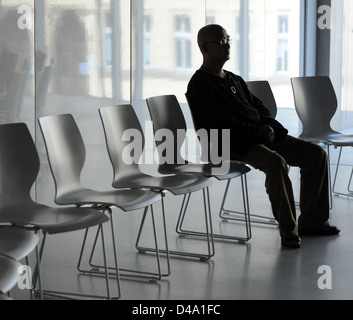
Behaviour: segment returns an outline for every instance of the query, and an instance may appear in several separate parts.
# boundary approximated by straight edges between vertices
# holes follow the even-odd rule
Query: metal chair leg
[[[242,190],[244,202],[248,203],[244,208],[244,212],[241,212],[224,208],[230,185],[231,180],[228,180],[221,207],[219,217],[225,220],[242,221],[246,221],[246,216],[250,217],[249,218],[251,223],[263,224],[268,225],[277,225],[276,221],[273,217],[269,217],[260,215],[250,214],[247,186],[246,175],[243,181],[243,175],[241,178]],[[236,217],[229,217],[229,214],[244,215],[244,218]],[[249,240],[251,237],[250,235],[249,239],[242,239],[245,241]]]
[[[201,260],[207,260],[211,258],[214,254],[213,232],[212,227],[211,214],[209,196],[208,187],[207,190],[203,190],[204,205],[205,219],[206,232],[207,238],[207,252],[203,253],[200,253],[184,251],[171,250],[168,248],[167,231],[166,221],[165,217],[164,204],[163,197],[162,200],[163,222],[164,235],[166,245],[166,249],[159,249],[160,253],[167,253],[167,259],[169,262],[169,255],[173,255],[193,258],[197,258]],[[182,205],[179,214],[176,230],[180,235],[184,235],[184,233],[178,229],[182,225],[181,221],[184,218],[190,197],[190,194],[185,194],[183,198]],[[136,246],[139,250],[149,252],[156,252],[156,250],[152,248],[142,247],[138,245],[140,239],[139,236],[137,241]],[[193,235],[198,235],[197,233],[193,233]],[[143,224],[140,225],[143,227]]]
[[[40,259],[41,259],[39,251],[38,244],[35,249],[36,261],[36,263],[32,277],[32,286],[30,294],[31,301],[35,299],[35,295],[39,295],[39,299],[43,301],[43,294],[42,283],[40,265]],[[26,257],[26,262],[28,266],[29,264],[30,266],[28,257]],[[39,288],[37,291],[36,286],[37,280]]]
[[[164,198],[164,194],[162,191],[161,195],[162,195],[161,201],[162,211],[162,215],[163,229],[165,245],[165,249],[161,249],[156,247],[155,249],[151,248],[143,247],[139,245],[140,240],[145,221],[145,218],[142,219],[141,222],[138,234],[135,245],[136,248],[140,253],[151,252],[157,253],[157,249],[158,251],[157,257],[159,257],[159,253],[163,253],[166,254],[167,264],[167,272],[165,273],[160,273],[161,277],[168,277],[170,274],[170,259],[167,232],[165,213]],[[157,243],[157,235],[155,230],[154,234],[155,240],[156,245]]]
[[[155,247],[154,252],[156,253],[157,265],[158,272],[157,273],[151,272],[141,271],[129,269],[119,269],[122,271],[129,272],[124,274],[124,276],[129,277],[133,277],[146,278],[152,280],[159,280],[164,276],[171,274],[169,270],[167,274],[163,274],[161,270],[160,253],[158,243],[156,227],[153,207],[151,204],[151,215],[153,231],[153,235],[155,244]],[[147,207],[144,211],[144,212],[138,234],[138,240],[140,236],[142,231],[142,227],[144,224],[148,210],[148,208]]]
[[[154,251],[157,252],[156,258],[157,262],[157,266],[158,272],[143,271],[123,268],[119,267],[119,273],[120,277],[130,277],[146,279],[153,281],[160,280],[162,276],[166,276],[161,272],[160,253],[159,255],[157,233],[155,225],[155,221],[153,207],[151,204],[151,215],[153,228],[153,232],[155,244],[155,248],[158,248]],[[92,247],[90,258],[89,262],[92,269],[91,271],[86,271],[86,273],[95,273],[97,274],[102,273],[98,270],[103,267],[92,262],[95,250],[96,250],[97,234]],[[149,207],[145,207],[143,215],[141,224],[143,225],[147,215]],[[111,226],[113,235],[115,234],[114,227],[113,217],[111,214]],[[115,269],[109,266],[108,269]],[[139,235],[141,231],[141,227],[140,226]],[[125,272],[120,274],[120,271]]]
[[[110,291],[109,277],[108,270],[106,254],[106,249],[105,238],[104,234],[103,225],[98,225],[98,229],[101,235],[102,247],[103,258],[104,266],[104,272],[99,273],[95,273],[90,271],[87,273],[92,274],[99,274],[105,276],[106,283],[107,295],[106,296],[94,295],[80,293],[66,292],[62,291],[46,290],[43,289],[43,296],[49,296],[54,297],[71,300],[76,299],[73,297],[81,297],[99,299],[106,299],[110,300],[112,299]],[[86,229],[84,237],[83,246],[82,244],[78,265],[80,265],[88,233],[88,229]],[[40,260],[42,259],[45,240],[44,236],[40,252]],[[113,299],[117,299],[121,297],[120,289],[120,284],[118,290],[118,297]],[[117,277],[119,280],[118,272]]]
[[[243,212],[236,211],[234,210],[230,210],[224,209],[226,199],[228,195],[231,180],[228,180],[226,188],[222,202],[219,214],[220,218],[226,221],[230,220],[231,221],[244,221],[246,229],[246,237],[240,237],[230,236],[226,237],[222,236],[219,238],[225,238],[225,239],[241,241],[242,242],[250,240],[252,236],[251,227],[251,223],[254,222],[260,223],[273,224],[273,222],[270,218],[258,215],[254,215],[250,214],[250,209],[248,192],[247,179],[247,175],[242,175],[241,178],[241,184],[243,204]],[[238,215],[243,215],[243,218],[233,217],[229,214],[231,213]],[[258,219],[268,219],[270,222],[264,222]],[[258,218],[252,221],[251,217]]]
[[[353,190],[351,188],[353,177],[353,167],[352,169],[348,185],[348,192],[352,193],[353,195]]]
[[[353,191],[350,190],[350,186],[352,181],[353,169],[352,170],[348,184],[347,189],[347,193],[336,191],[336,184],[339,168],[340,165],[343,148],[344,147],[340,147],[340,149],[337,163],[335,172],[333,185],[332,189],[334,194],[336,195],[340,195],[349,197],[353,197]]]
[[[227,197],[231,180],[229,179],[227,183],[222,202],[221,207],[219,214],[220,218],[226,221],[228,220],[235,221],[241,221],[245,222],[246,236],[244,237],[234,236],[222,234],[218,234],[214,233],[213,234],[214,239],[230,240],[234,241],[245,242],[249,240],[252,236],[251,229],[251,224],[249,204],[247,184],[247,180],[246,175],[241,177],[242,196],[244,212],[233,211],[224,209],[224,205]],[[199,233],[201,232],[196,233],[191,231],[182,230],[181,226],[183,225],[184,216],[182,216],[179,231],[180,234],[188,235],[192,235],[205,236],[205,233]],[[235,214],[243,215],[243,218],[233,217],[229,214],[231,212]]]
[[[206,237],[207,243],[208,252],[199,254],[200,253],[183,252],[177,251],[173,254],[179,255],[198,258],[202,260],[208,260],[215,255],[214,240],[215,236],[214,236],[212,220],[211,207],[210,202],[209,189],[208,187],[203,190],[204,213],[205,215],[205,224],[206,232],[202,232],[190,230],[183,229],[184,220],[187,212],[188,205],[190,200],[191,194],[185,195],[183,201],[178,220],[176,228],[176,232],[181,236],[185,236]]]
[[[38,295],[40,300],[44,300],[43,289],[41,273],[41,261],[43,253],[43,250],[46,238],[46,233],[44,233],[42,238],[42,242],[39,250],[38,246],[39,244],[36,247],[36,265],[33,273],[32,280],[32,288],[33,296]],[[39,289],[36,289],[36,286],[38,280],[38,283]],[[39,230],[36,231],[39,232]]]

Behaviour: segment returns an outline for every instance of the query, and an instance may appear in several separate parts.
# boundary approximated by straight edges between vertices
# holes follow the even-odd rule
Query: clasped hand
[[[266,142],[271,143],[273,143],[275,138],[275,134],[273,128],[269,125],[264,125],[263,127],[265,134],[266,138]]]

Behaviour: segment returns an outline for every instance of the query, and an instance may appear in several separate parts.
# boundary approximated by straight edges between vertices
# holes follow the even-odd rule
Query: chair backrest
[[[56,192],[55,201],[60,204],[59,199],[61,195],[68,193],[81,188],[80,176],[86,159],[86,149],[80,132],[74,117],[70,114],[60,114],[56,115],[48,116],[38,119],[46,147],[49,163],[56,187]]]
[[[262,101],[265,107],[269,110],[272,117],[275,118],[277,114],[277,105],[274,97],[273,92],[268,81],[264,80],[260,80],[262,81],[248,81],[247,84],[249,91]]]
[[[38,154],[34,142],[26,124],[22,123],[17,123],[13,124],[8,124],[0,125],[0,208],[6,208],[6,207],[17,203],[22,205],[26,205],[26,203],[32,203],[30,192],[38,174],[40,164]]]
[[[183,163],[183,159],[181,155],[181,149],[186,137],[186,133],[187,127],[183,112],[177,99],[175,95],[161,95],[148,98],[146,100],[151,118],[152,119],[154,132],[156,134],[159,130],[163,130],[167,129],[171,132],[174,138],[173,150],[168,151],[172,151],[174,157],[173,164]],[[163,142],[156,135],[156,143],[157,147]],[[158,151],[164,150],[161,147]]]
[[[100,107],[99,112],[103,126],[109,156],[113,167],[115,184],[120,180],[125,179],[134,175],[140,175],[141,173],[138,163],[143,153],[145,143],[145,139],[141,125],[132,105],[115,105],[113,106]]]
[[[337,98],[333,87],[330,78],[325,76],[316,76],[314,77],[302,77],[292,78],[291,81],[294,97],[296,111],[303,125],[303,131],[301,135],[302,138],[314,138],[323,134],[333,134],[335,132],[330,125],[332,119],[337,109]]]

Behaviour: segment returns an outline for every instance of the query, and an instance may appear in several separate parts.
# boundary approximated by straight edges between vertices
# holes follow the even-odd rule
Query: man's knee
[[[315,163],[320,162],[326,162],[328,161],[328,157],[327,153],[324,148],[319,145],[315,144],[312,144],[312,149],[310,153],[309,158],[315,162]]]
[[[272,156],[267,163],[267,168],[269,171],[270,172],[278,172],[283,171],[288,172],[288,167],[287,163],[283,157],[277,153],[273,152]]]

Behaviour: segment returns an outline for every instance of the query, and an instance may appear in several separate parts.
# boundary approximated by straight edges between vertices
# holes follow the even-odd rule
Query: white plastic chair
[[[103,213],[90,208],[75,208],[71,207],[59,208],[51,207],[35,202],[31,197],[31,189],[38,175],[40,163],[38,154],[32,137],[27,127],[24,123],[0,125],[0,224],[10,224],[15,227],[31,230],[37,233],[44,233],[41,240],[40,257],[42,259],[46,236],[52,234],[61,234],[81,230],[86,230],[86,234],[91,227],[98,227],[101,231],[102,246],[107,294],[106,296],[100,296],[89,293],[60,292],[52,290],[40,290],[40,294],[59,296],[67,298],[75,296],[111,299],[110,288],[106,258],[105,239],[102,225],[110,219]],[[34,284],[39,283],[39,288],[42,288],[41,282],[40,261],[38,261],[33,277]]]
[[[153,205],[161,200],[161,196],[153,191],[145,190],[113,190],[99,191],[88,188],[81,183],[81,172],[84,166],[86,158],[86,150],[84,141],[73,115],[69,114],[59,114],[40,118],[39,123],[44,139],[51,170],[55,183],[56,188],[55,197],[55,202],[60,205],[75,205],[77,206],[88,205],[97,210],[106,212],[110,215],[111,227],[114,251],[116,253],[115,229],[112,211],[112,207],[118,208],[125,212],[131,212],[136,210],[143,209],[143,221],[150,210],[153,226],[153,237],[156,249],[158,246],[154,217]],[[118,268],[125,273],[120,276],[146,278],[156,280],[162,277],[170,275],[169,260],[168,263],[168,269],[166,273],[162,273],[159,254],[156,254],[156,271],[126,268]],[[88,271],[91,273],[99,274],[100,265],[95,264],[91,266],[99,270]],[[92,256],[96,245],[94,242]],[[118,266],[116,261],[116,266],[112,267],[114,269]],[[83,271],[79,265],[79,270]],[[117,262],[117,255],[115,258]]]
[[[249,207],[247,181],[246,175],[251,169],[243,163],[227,160],[229,165],[228,172],[220,174],[213,170],[218,166],[212,163],[209,155],[205,153],[206,148],[202,145],[204,141],[200,141],[201,147],[201,159],[207,163],[192,163],[183,158],[181,151],[181,146],[186,137],[187,127],[185,119],[179,103],[175,95],[162,95],[148,98],[146,100],[152,121],[155,135],[160,130],[167,129],[173,134],[174,142],[173,148],[175,160],[174,164],[162,163],[159,165],[158,170],[161,174],[187,173],[200,174],[209,178],[214,178],[219,181],[227,181],[219,213],[219,217],[226,221],[228,220],[245,221],[245,235],[214,234],[215,238],[226,240],[234,240],[243,242],[250,240],[252,236],[251,231],[250,211]],[[225,208],[228,193],[231,181],[238,177],[241,183],[243,211],[241,212]],[[181,234],[191,234],[194,232],[183,229],[181,225],[178,232]],[[156,141],[157,148],[162,142]],[[177,162],[178,158],[182,160],[182,164]]]
[[[137,134],[141,137],[141,145],[135,151],[134,158],[139,159],[144,148],[145,137],[139,120],[132,106],[130,105],[117,105],[99,108],[99,110],[105,134],[107,147],[110,159],[113,167],[114,173],[112,185],[115,188],[132,188],[143,189],[147,188],[158,192],[163,195],[166,191],[176,195],[184,195],[178,221],[178,225],[183,221],[191,194],[192,192],[202,191],[203,195],[203,201],[205,229],[205,234],[207,241],[207,250],[204,252],[198,252],[182,250],[169,250],[169,254],[198,258],[202,260],[207,260],[214,256],[214,243],[208,187],[212,184],[211,180],[198,174],[179,174],[160,176],[154,176],[142,172],[139,167],[138,162],[127,163],[123,156],[125,148],[129,145],[130,141],[123,139],[124,133],[133,132]],[[167,230],[165,218],[163,221],[165,238],[167,239]],[[139,246],[139,250],[148,251],[153,251],[149,248]],[[166,251],[160,248],[161,253]]]
[[[292,78],[291,81],[294,97],[296,111],[303,125],[303,130],[300,137],[317,143],[323,143],[327,148],[330,159],[330,147],[339,148],[339,154],[333,181],[332,192],[337,195],[353,196],[353,190],[350,189],[353,173],[353,168],[349,180],[346,193],[337,191],[336,188],[337,177],[341,161],[342,152],[344,147],[353,147],[353,135],[349,135],[333,130],[331,126],[331,121],[337,110],[337,98],[330,78],[326,76],[316,76],[312,77],[302,77]]]

